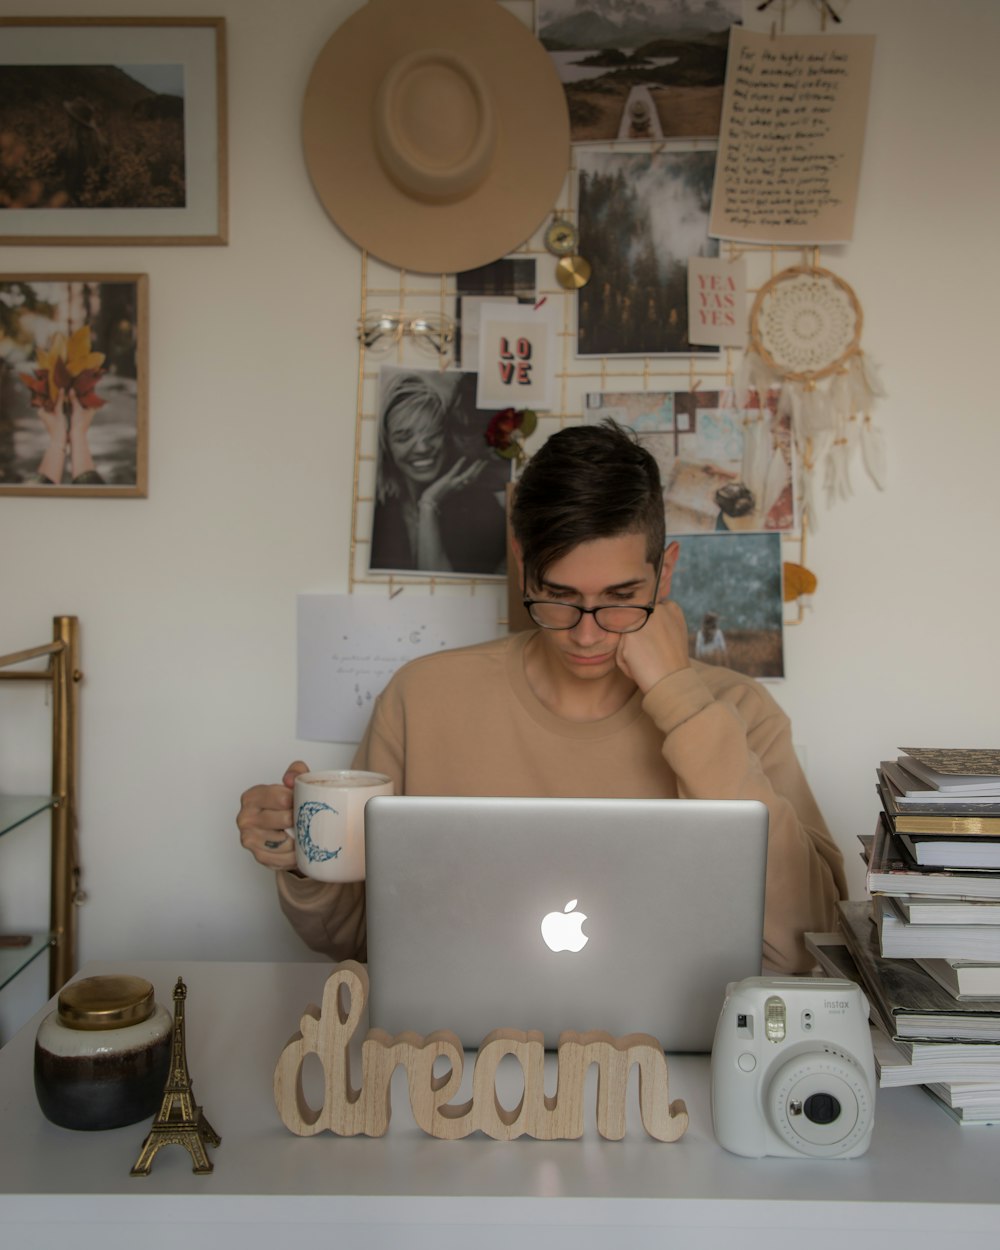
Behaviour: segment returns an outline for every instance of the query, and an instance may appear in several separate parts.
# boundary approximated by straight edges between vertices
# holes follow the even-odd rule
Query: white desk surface
[[[35,1102],[32,1074],[34,1036],[45,1008],[0,1051],[0,1243],[15,1250],[140,1247],[144,1250],[230,1246],[281,1250],[282,1233],[316,1236],[339,1250],[359,1246],[507,1247],[680,1246],[692,1250],[792,1247],[822,1250],[898,1245],[917,1250],[1000,1246],[1000,1129],[960,1127],[917,1088],[879,1090],[873,1146],[859,1160],[746,1159],[724,1152],[715,1141],[711,1125],[708,1057],[669,1057],[670,1096],[687,1102],[691,1127],[677,1143],[658,1143],[645,1135],[631,1088],[627,1136],[617,1143],[598,1135],[593,1112],[596,1080],[588,1088],[584,1138],[576,1142],[492,1141],[479,1134],[454,1144],[427,1137],[412,1123],[402,1070],[392,1079],[392,1122],[384,1138],[295,1137],[280,1122],[272,1097],[273,1068],[308,1002],[319,1003],[329,965],[139,961],[85,966],[80,975],[123,971],[147,977],[169,1011],[178,974],[187,982],[187,1056],[195,1095],[223,1143],[209,1152],[216,1166],[212,1176],[195,1176],[187,1151],[174,1145],[159,1151],[148,1178],[129,1176],[150,1122],[101,1133],[72,1132],[48,1123]],[[519,1098],[517,1067],[506,1059],[499,1069],[498,1089],[507,1106]]]

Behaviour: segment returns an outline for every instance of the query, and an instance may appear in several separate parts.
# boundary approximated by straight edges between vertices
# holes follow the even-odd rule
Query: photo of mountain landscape
[[[742,20],[739,0],[540,0],[536,4],[536,35],[552,57],[567,95],[573,143],[716,137],[719,131],[730,27]]]

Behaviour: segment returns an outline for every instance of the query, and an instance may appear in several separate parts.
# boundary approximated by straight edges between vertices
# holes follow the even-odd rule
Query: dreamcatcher
[[[886,394],[873,364],[860,348],[863,314],[852,287],[828,270],[812,266],[795,266],[781,271],[759,289],[751,314],[749,346],[737,382],[737,395],[744,396],[751,390],[764,397],[770,387],[781,386],[776,417],[789,416],[799,463],[799,491],[803,516],[815,530],[817,521],[813,482],[815,468],[822,463],[827,502],[851,496],[850,465],[859,448],[866,472],[880,490],[885,486],[885,449],[881,431],[871,422],[870,411],[876,398]],[[754,426],[750,421],[746,432],[752,437]],[[761,422],[760,439],[768,437]]]

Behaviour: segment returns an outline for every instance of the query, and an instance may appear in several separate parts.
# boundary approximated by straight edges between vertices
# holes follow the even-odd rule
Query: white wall
[[[332,225],[312,193],[299,146],[300,105],[312,61],[355,0],[105,0],[101,15],[223,15],[228,20],[231,240],[227,248],[0,247],[0,272],[145,272],[151,280],[150,490],[148,500],[0,498],[0,653],[41,642],[57,613],[77,613],[83,629],[81,848],[88,901],[80,916],[80,958],[299,958],[303,951],[277,911],[271,878],[240,849],[233,820],[242,788],[277,776],[299,754],[318,766],[346,761],[351,748],[295,740],[295,595],[347,589],[360,256]],[[825,513],[807,554],[821,582],[807,622],[786,634],[787,680],[774,691],[792,716],[814,788],[848,860],[853,894],[864,892],[855,836],[874,828],[874,764],[902,744],[1000,745],[996,710],[1000,421],[995,413],[999,187],[996,129],[1000,108],[1000,6],[989,0],[841,0],[842,31],[878,35],[855,240],[821,257],[855,287],[865,311],[863,346],[880,362],[890,394],[879,411],[892,462],[889,490],[880,495],[859,472],[854,499]],[[39,696],[19,687],[1,692],[0,786],[45,789],[47,774],[34,749],[48,740]],[[27,924],[45,910],[47,858],[22,829],[0,845],[0,927]],[[32,15],[91,14],[90,0],[33,0]],[[814,6],[798,3],[789,13],[788,30],[816,30]],[[23,0],[0,0],[0,16],[25,13]]]

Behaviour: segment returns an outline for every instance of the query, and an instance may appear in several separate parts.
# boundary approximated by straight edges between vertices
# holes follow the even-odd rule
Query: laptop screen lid
[[[709,1052],[728,982],[760,974],[768,810],[758,801],[377,796],[366,805],[366,873],[370,1024],[390,1032],[450,1030],[471,1050],[496,1028],[542,1031],[547,1047],[555,1047],[562,1031],[604,1030],[615,1036],[641,1031],[657,1037],[667,1052]]]

